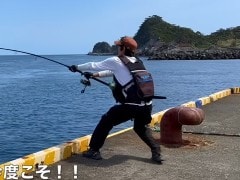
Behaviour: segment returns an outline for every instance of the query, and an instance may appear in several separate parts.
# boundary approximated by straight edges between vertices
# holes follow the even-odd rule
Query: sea
[[[12,55],[0,56],[0,164],[13,160],[80,137],[91,134],[101,117],[109,108],[115,104],[115,100],[112,97],[111,90],[105,85],[91,79],[91,83],[83,93],[84,86],[80,80],[85,78],[78,73],[72,73],[63,65],[48,60],[27,55],[14,54]],[[153,114],[160,111],[183,104],[228,88],[240,86],[239,80],[240,74],[240,60],[148,60],[144,57],[141,57],[146,67],[152,74],[155,81],[155,95],[166,96],[168,99],[153,100]],[[80,64],[91,61],[102,61],[110,56],[69,55],[46,55],[46,57],[66,65]],[[113,128],[112,132],[133,126],[133,121],[129,121]],[[111,82],[111,78],[103,78],[104,81]]]

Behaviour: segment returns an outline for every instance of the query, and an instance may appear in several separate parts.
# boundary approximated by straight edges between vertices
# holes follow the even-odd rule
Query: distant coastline
[[[115,54],[113,53],[94,53],[91,52],[87,53],[87,55],[96,56],[110,56]]]
[[[148,57],[148,60],[210,60],[229,59],[240,59],[240,49],[238,48],[212,48],[210,49],[206,49],[202,50],[198,49],[190,49],[186,50],[182,49],[176,49],[160,51],[155,51],[150,53],[148,52],[143,53],[141,54]]]
[[[217,48],[203,49],[181,48],[172,48],[174,49],[160,50],[149,50],[151,49],[145,50],[141,50],[136,54],[139,56],[148,57],[148,60],[209,60],[230,59],[240,59],[240,49],[238,48]],[[94,53],[90,52],[86,55],[97,56],[108,56],[117,55],[114,53]]]

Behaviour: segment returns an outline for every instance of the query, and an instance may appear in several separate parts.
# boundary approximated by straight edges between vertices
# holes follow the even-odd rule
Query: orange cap
[[[120,40],[113,42],[116,44],[114,45],[120,46],[124,46],[129,49],[133,51],[135,51],[137,48],[137,43],[133,38],[126,36],[122,37]]]

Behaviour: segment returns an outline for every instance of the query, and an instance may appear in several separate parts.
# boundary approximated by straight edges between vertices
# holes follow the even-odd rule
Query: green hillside
[[[158,42],[170,43],[185,44],[189,44],[198,46],[202,44],[206,44],[204,36],[199,32],[195,32],[189,28],[186,28],[170,24],[164,21],[161,17],[155,15],[150,17],[145,19],[145,20],[141,25],[138,31],[134,37],[137,41],[139,44],[139,48],[144,47],[150,44]]]
[[[158,43],[177,44],[181,45],[182,44],[198,48],[207,48],[211,46],[226,47],[239,47],[240,33],[240,26],[233,28],[229,28],[225,30],[221,29],[209,35],[205,36],[200,32],[194,32],[192,29],[178,26],[165,22],[160,16],[154,15],[145,19],[145,20],[141,25],[138,31],[134,37],[139,44],[140,48],[149,46],[149,45]]]

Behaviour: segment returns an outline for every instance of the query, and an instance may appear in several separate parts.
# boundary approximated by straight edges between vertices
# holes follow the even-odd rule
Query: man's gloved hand
[[[86,79],[92,78],[93,77],[93,73],[89,72],[83,72],[83,76],[84,75]]]
[[[77,72],[77,66],[75,65],[73,65],[69,67],[69,70],[73,72]]]

